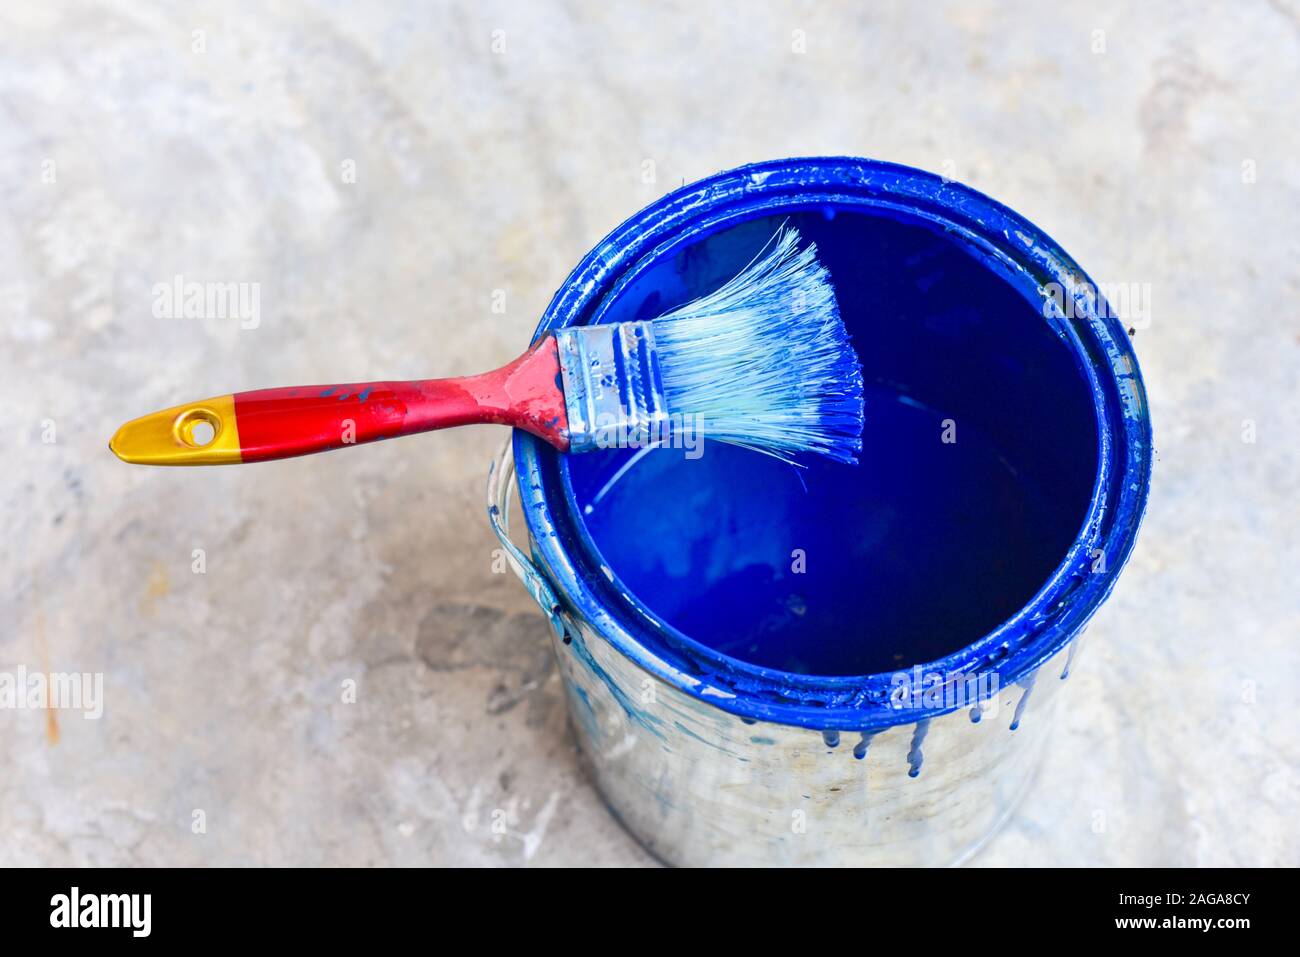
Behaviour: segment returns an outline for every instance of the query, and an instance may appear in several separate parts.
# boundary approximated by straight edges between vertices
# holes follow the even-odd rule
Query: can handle
[[[534,600],[543,611],[557,636],[565,638],[566,630],[561,615],[561,606],[550,584],[528,556],[510,539],[508,526],[511,489],[514,485],[513,435],[506,439],[489,469],[487,485],[487,512],[493,530],[504,548],[507,561]]]

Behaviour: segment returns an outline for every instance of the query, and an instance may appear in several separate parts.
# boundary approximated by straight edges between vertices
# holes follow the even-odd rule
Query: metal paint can
[[[1082,270],[1034,225],[979,193],[919,170],[863,159],[819,158],[763,162],[717,175],[661,198],[614,231],[578,265],[547,309],[536,335],[575,324],[643,319],[707,290],[779,223],[793,219],[818,242],[875,393],[868,400],[863,473],[809,471],[793,478],[734,449],[667,461],[668,448],[564,457],[522,432],[508,442],[489,474],[489,516],[513,567],[549,620],[580,752],[614,815],[659,859],[677,865],[943,865],[965,861],[1015,809],[1038,764],[1085,625],[1110,592],[1133,546],[1151,483],[1150,425],[1141,374],[1120,320]],[[529,554],[510,541],[506,519],[516,486],[528,530]]]

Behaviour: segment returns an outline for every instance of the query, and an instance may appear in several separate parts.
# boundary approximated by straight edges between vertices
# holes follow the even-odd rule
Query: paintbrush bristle
[[[817,259],[815,244],[800,247],[800,235],[795,228],[782,228],[746,268],[719,289],[651,321],[667,407],[676,416],[694,417],[705,438],[746,447],[793,463],[806,452],[853,464],[861,450],[864,415],[862,370],[839,313],[829,275]]]

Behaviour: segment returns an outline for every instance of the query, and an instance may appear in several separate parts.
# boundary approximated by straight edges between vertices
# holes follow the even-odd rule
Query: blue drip
[[[923,758],[922,745],[928,732],[930,724],[930,719],[926,719],[916,723],[913,734],[910,748],[907,758],[910,766],[908,771],[909,777],[918,777],[922,768]]]
[[[1078,648],[1079,648],[1082,639],[1082,635],[1078,636],[1070,643],[1067,654],[1067,659],[1060,675],[1060,680],[1066,680],[1068,677]]]
[[[874,737],[874,732],[860,731],[860,740],[854,747],[853,754],[856,759],[862,760],[866,757],[871,739]]]
[[[1036,671],[1029,674],[1018,683],[1024,690],[1017,704],[1010,727],[1011,732],[1017,730],[1034,686],[1037,675]]]

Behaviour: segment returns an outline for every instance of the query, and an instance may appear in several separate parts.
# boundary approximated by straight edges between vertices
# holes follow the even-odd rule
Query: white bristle
[[[841,319],[827,271],[818,263],[813,243],[799,249],[800,237],[795,228],[782,228],[746,268],[716,291],[655,319],[652,323],[667,404],[672,413],[700,418],[704,437],[750,448],[792,463],[802,453],[815,453],[853,463],[861,447],[863,400],[861,368]]]

